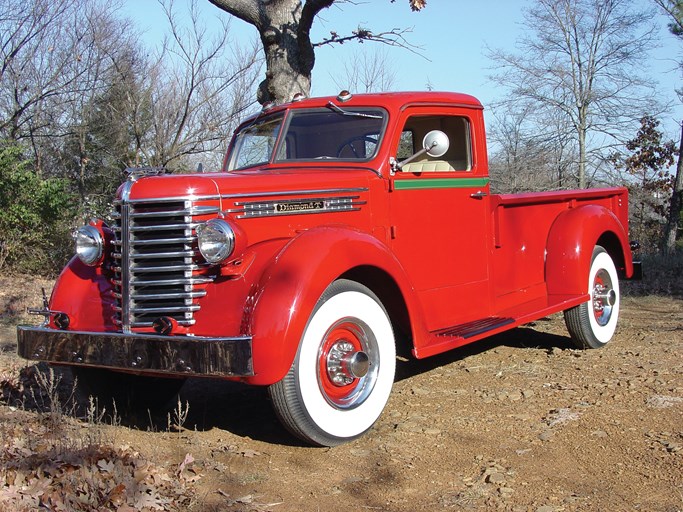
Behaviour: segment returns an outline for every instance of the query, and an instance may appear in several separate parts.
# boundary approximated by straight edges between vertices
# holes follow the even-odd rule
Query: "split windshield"
[[[293,161],[328,160],[349,161],[366,161],[374,157],[386,124],[386,113],[379,109],[343,109],[332,105],[328,108],[305,110],[291,110],[286,116],[284,112],[261,118],[243,128],[237,135],[228,163],[228,170],[234,170],[272,162],[281,163]]]

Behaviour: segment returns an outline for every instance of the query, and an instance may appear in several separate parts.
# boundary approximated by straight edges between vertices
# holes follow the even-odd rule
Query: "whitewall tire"
[[[593,252],[591,265],[588,277],[588,282],[590,298],[587,302],[564,312],[568,330],[575,344],[580,348],[600,348],[604,346],[612,339],[617,325],[620,307],[620,291],[617,271],[613,261],[609,254],[600,246],[596,246]]]
[[[395,341],[391,323],[385,310],[378,298],[366,287],[353,281],[337,280],[328,287],[319,300],[303,333],[295,360],[285,378],[269,388],[274,408],[282,423],[296,436],[314,445],[333,446],[359,437],[377,421],[388,400],[394,381],[396,358]]]

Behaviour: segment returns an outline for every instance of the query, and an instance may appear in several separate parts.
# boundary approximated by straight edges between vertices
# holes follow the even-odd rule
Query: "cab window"
[[[402,132],[400,144],[396,155],[399,161],[408,157],[421,149],[423,140],[426,134],[433,130],[441,130],[449,137],[449,149],[442,157],[434,158],[424,154],[402,167],[403,172],[421,173],[426,172],[442,172],[469,171],[472,167],[470,127],[469,119],[462,116],[414,116],[408,118]]]

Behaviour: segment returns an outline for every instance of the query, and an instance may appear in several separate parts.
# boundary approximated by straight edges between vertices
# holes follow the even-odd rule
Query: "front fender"
[[[628,276],[632,274],[633,269],[627,234],[623,225],[612,211],[600,205],[584,205],[561,213],[551,227],[547,243],[546,270],[546,281],[550,302],[571,296],[583,295],[588,293],[587,277],[589,272],[593,250],[596,244],[604,245],[617,266],[623,266],[624,273]]]
[[[250,319],[250,332],[253,338],[253,356],[255,377],[249,378],[250,383],[263,385],[275,383],[283,378],[289,370],[296,354],[300,340],[309,318],[319,298],[330,283],[349,270],[361,266],[369,266],[381,269],[393,278],[404,294],[410,289],[403,270],[389,249],[378,239],[367,233],[343,227],[327,226],[306,231],[290,241],[273,259],[262,275]]]
[[[66,313],[70,318],[69,328],[73,330],[95,331],[112,330],[118,328],[113,323],[114,301],[110,291],[112,286],[109,279],[105,276],[101,266],[91,267],[84,264],[78,257],[74,256],[60,274],[55,283],[50,300],[49,306],[51,310]]]

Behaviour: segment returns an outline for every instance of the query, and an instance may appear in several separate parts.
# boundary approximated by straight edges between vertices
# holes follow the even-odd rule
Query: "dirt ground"
[[[421,511],[452,510],[491,510],[545,512],[572,511],[683,511],[683,298],[648,297],[624,298],[618,334],[604,350],[573,350],[560,314],[440,356],[421,361],[399,361],[398,375],[388,406],[374,428],[358,441],[330,449],[304,447],[282,429],[271,410],[265,390],[228,383],[189,380],[181,392],[181,406],[167,421],[124,419],[100,428],[103,443],[135,454],[174,478],[182,475],[183,497],[158,510],[311,512],[336,510]],[[0,279],[0,363],[6,371],[30,364],[15,358],[14,324],[23,320],[20,308],[38,303],[40,281],[8,292],[7,279]],[[40,430],[25,425],[40,424],[41,410],[6,401],[0,408],[0,422],[22,424],[27,437]],[[72,433],[85,429],[83,415],[65,413]],[[10,502],[8,481],[0,491],[0,510]],[[3,435],[5,450],[18,443],[8,439],[9,426]],[[118,510],[142,510],[135,506]]]

